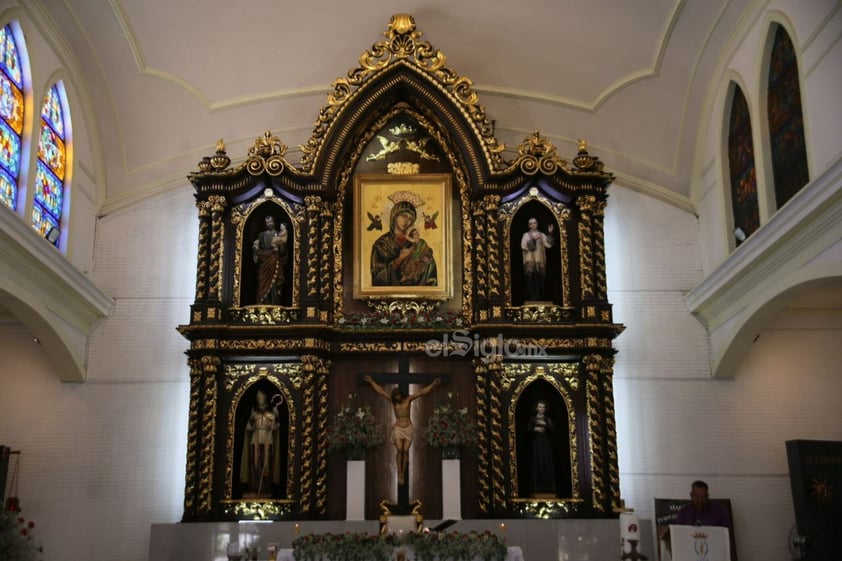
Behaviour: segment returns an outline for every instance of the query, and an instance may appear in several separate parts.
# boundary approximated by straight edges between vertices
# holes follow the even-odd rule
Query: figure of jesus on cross
[[[437,386],[441,384],[441,379],[437,378],[431,383],[414,394],[405,395],[398,386],[389,394],[368,375],[363,378],[376,392],[391,402],[394,410],[395,420],[392,430],[392,441],[396,449],[396,460],[399,485],[405,485],[409,456],[409,450],[414,434],[414,429],[410,417],[412,401],[429,393]]]

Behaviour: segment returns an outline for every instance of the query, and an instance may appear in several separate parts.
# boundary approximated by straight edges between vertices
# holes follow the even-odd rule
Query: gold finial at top
[[[216,151],[219,152],[225,152],[226,147],[224,141],[223,143],[223,139],[220,138],[217,142],[216,145]]]
[[[392,16],[389,25],[390,29],[396,33],[403,35],[410,33],[415,30],[416,26],[413,15],[400,13]]]
[[[587,152],[587,141],[583,139],[578,139],[578,152],[580,153]]]

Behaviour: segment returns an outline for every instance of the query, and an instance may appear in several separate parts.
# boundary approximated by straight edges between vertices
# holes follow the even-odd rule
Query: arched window
[[[13,210],[17,209],[18,185],[20,174],[22,134],[24,111],[23,72],[21,52],[25,55],[25,46],[21,35],[14,32],[18,27],[17,22],[11,22],[0,29],[0,202]]]
[[[60,80],[50,88],[45,97],[41,112],[38,154],[32,217],[33,227],[46,237],[53,243],[57,245],[62,225],[62,215],[65,192],[66,151],[65,138],[67,112],[65,107],[63,86]],[[49,234],[54,227],[54,233]]]
[[[731,194],[736,244],[740,244],[759,227],[759,215],[752,129],[750,115],[747,103],[741,88],[733,83],[733,90],[729,123],[728,146],[728,156],[731,187]]]
[[[768,85],[768,112],[770,143],[776,200],[777,208],[781,207],[809,182],[797,61],[790,37],[782,26],[777,24],[770,59]]]

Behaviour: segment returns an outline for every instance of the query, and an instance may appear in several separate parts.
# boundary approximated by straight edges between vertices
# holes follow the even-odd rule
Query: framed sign
[[[450,174],[399,175],[361,174],[355,176],[353,228],[354,242],[354,284],[353,297],[359,299],[395,298],[446,299],[452,296],[451,250],[453,233],[451,227],[451,193]]]

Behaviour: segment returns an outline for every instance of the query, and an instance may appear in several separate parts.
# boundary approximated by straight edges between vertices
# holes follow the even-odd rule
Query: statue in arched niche
[[[275,217],[270,214],[263,219],[265,226],[254,241],[252,247],[252,258],[257,267],[256,304],[280,305],[285,281],[285,273],[284,269],[288,258],[288,246],[289,236],[286,225],[282,223],[276,224]]]
[[[561,287],[561,273],[559,243],[556,218],[545,205],[533,200],[528,202],[521,207],[512,219],[510,236],[511,250],[511,276],[513,304],[548,303],[560,304],[562,300]]]
[[[277,498],[279,488],[283,482],[286,446],[285,434],[287,419],[281,407],[284,401],[283,397],[271,383],[258,383],[258,386],[244,396],[245,400],[239,408],[243,410],[238,417],[242,418],[239,439],[241,443],[240,470],[239,479],[244,497],[257,498]]]
[[[264,203],[250,214],[245,231],[243,242],[242,286],[243,296],[242,303],[273,306],[284,305],[291,305],[292,246],[293,234],[288,217],[280,206],[272,203]]]
[[[534,412],[527,427],[530,437],[531,456],[530,475],[530,490],[533,497],[548,495],[556,496],[557,492],[556,477],[553,453],[553,442],[556,430],[556,425],[548,414],[546,401],[542,399],[536,402]]]
[[[549,381],[538,379],[530,384],[521,392],[516,409],[515,429],[517,436],[518,494],[523,497],[542,498],[565,498],[572,496],[572,477],[570,439],[568,432],[567,407],[561,394]]]
[[[521,238],[521,245],[524,273],[524,297],[526,301],[540,301],[546,299],[545,283],[547,260],[547,250],[553,246],[555,242],[553,224],[547,224],[547,233],[542,232],[539,227],[537,218],[531,216],[528,220],[528,228]]]

